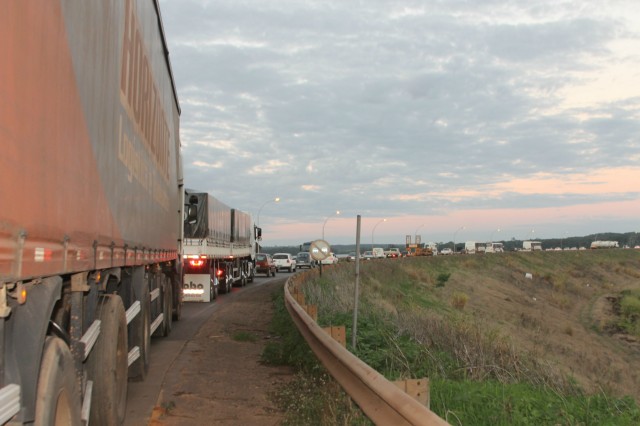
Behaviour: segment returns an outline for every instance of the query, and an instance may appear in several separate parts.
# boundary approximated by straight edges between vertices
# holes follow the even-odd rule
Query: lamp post
[[[325,226],[327,222],[331,217],[332,216],[330,216],[326,218],[323,224],[322,231],[322,238],[324,241],[325,230]],[[340,210],[336,211],[336,215],[340,215]]]
[[[258,211],[257,216],[257,225],[254,227],[259,229],[260,225],[260,214],[263,207],[272,202],[276,203],[280,201],[280,197],[276,197],[276,198],[268,200],[264,203],[261,206]],[[261,238],[256,235],[256,242],[255,240],[256,248],[256,252],[260,252],[260,246],[259,241]],[[254,233],[256,233],[256,229],[254,229]]]
[[[262,205],[259,209],[257,215],[257,224],[258,228],[260,224],[260,214],[262,209],[268,204],[272,202],[274,202],[276,203],[280,201],[280,198],[278,197],[269,200],[262,204]]]
[[[502,230],[499,228],[495,229],[497,230],[492,231],[491,235],[490,236],[490,241],[488,242],[493,243],[493,236],[495,232],[499,232],[498,233]]]
[[[374,242],[374,234],[375,230],[379,224],[387,221],[387,219],[385,218],[383,219],[382,219],[375,224],[372,230],[371,237],[372,242],[371,244],[373,250]]]
[[[465,228],[465,226],[462,226],[456,230],[454,234],[453,241],[453,254],[457,253],[456,252],[456,238],[457,234],[460,230],[464,230]]]

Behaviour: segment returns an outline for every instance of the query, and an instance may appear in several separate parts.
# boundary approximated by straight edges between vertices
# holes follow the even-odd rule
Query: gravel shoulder
[[[270,400],[270,394],[294,376],[290,368],[263,365],[260,361],[261,352],[272,337],[269,332],[269,326],[272,316],[272,293],[283,290],[284,278],[258,285],[252,284],[228,297],[217,299],[221,305],[204,324],[194,338],[186,343],[165,376],[157,405],[152,414],[149,425],[201,425],[206,424],[229,425],[278,425],[284,417]]]

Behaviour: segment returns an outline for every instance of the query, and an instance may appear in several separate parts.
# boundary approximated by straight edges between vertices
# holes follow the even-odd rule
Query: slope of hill
[[[471,382],[526,383],[547,389],[565,405],[572,396],[591,395],[607,397],[631,396],[636,402],[640,401],[640,325],[640,250],[529,252],[394,259],[362,262],[360,280],[362,301],[356,354],[389,378],[430,376],[445,381]],[[326,268],[322,277],[315,278],[306,285],[307,301],[319,305],[319,324],[342,322],[350,328],[350,316],[353,308],[354,278],[353,263],[346,263],[333,268]],[[406,350],[405,337],[422,345],[423,350]],[[639,418],[636,407],[631,407],[633,422]],[[385,323],[378,322],[382,311]]]

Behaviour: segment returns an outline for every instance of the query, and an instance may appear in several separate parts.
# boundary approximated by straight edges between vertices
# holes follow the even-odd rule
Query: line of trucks
[[[124,422],[128,380],[144,380],[148,373],[151,335],[167,336],[181,315],[183,299],[209,301],[218,293],[253,280],[256,229],[249,214],[228,207],[206,193],[184,189],[179,132],[180,108],[168,54],[158,0],[68,0],[34,1],[8,1],[0,15],[0,97],[0,205],[0,424],[71,425],[117,425]]]

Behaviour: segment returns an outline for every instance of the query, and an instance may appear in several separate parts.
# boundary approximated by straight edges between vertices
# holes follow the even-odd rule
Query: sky
[[[425,0],[421,1],[365,0],[159,0],[181,111],[181,137],[186,187],[208,192],[229,206],[250,212],[263,230],[263,246],[297,244],[323,238],[331,244],[355,244],[357,216],[361,216],[360,239],[362,244],[404,243],[407,235],[420,235],[422,241],[451,241],[561,238],[611,232],[640,232],[640,0]]]

